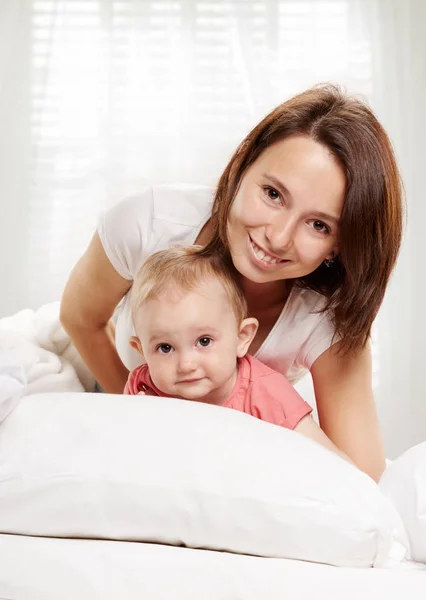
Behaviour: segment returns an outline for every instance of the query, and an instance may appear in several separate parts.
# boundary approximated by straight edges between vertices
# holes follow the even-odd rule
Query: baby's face
[[[221,404],[231,393],[236,380],[238,343],[238,323],[227,295],[219,281],[208,278],[192,291],[188,292],[171,289],[163,297],[145,302],[137,319],[137,333],[142,345],[145,359],[149,367],[151,377],[154,383],[162,392],[175,397]]]

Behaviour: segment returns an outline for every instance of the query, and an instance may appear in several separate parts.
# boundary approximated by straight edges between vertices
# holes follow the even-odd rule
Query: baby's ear
[[[140,353],[143,357],[144,355],[142,345],[140,339],[136,336],[131,336],[130,340],[129,341],[130,346]]]
[[[258,329],[259,324],[256,318],[245,318],[241,323],[238,336],[237,357],[241,358],[246,355],[249,349],[250,345],[254,338]]]

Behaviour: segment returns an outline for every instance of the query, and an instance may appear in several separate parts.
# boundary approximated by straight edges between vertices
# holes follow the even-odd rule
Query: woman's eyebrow
[[[292,196],[290,192],[286,186],[278,179],[274,176],[266,173],[262,175],[262,176],[269,181],[284,195],[291,199],[292,199]]]
[[[318,217],[319,219],[327,221],[331,221],[337,226],[339,225],[340,219],[331,215],[330,214],[319,211],[315,211],[313,214],[314,217]]]

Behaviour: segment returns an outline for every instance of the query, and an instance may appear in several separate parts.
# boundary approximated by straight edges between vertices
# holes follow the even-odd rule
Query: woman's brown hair
[[[339,243],[340,249],[332,267],[327,267],[323,264],[312,273],[294,281],[298,286],[315,290],[328,299],[324,311],[329,311],[334,323],[336,337],[341,339],[340,351],[347,352],[363,347],[369,339],[372,324],[381,305],[392,270],[395,264],[401,243],[403,215],[402,185],[392,146],[385,131],[369,107],[359,99],[348,96],[336,86],[328,84],[312,88],[286,101],[270,113],[250,132],[237,149],[219,180],[214,201],[212,217],[213,235],[205,251],[217,250],[228,255],[227,224],[230,208],[245,172],[259,157],[266,148],[290,136],[305,135],[327,147],[343,168],[346,176],[346,193],[340,224]]]

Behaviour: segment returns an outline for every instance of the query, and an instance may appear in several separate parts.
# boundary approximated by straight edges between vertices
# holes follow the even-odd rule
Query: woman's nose
[[[288,212],[286,214],[275,217],[273,221],[265,227],[265,236],[271,251],[279,255],[289,249],[292,245],[294,240],[297,222],[295,217],[291,216]]]

